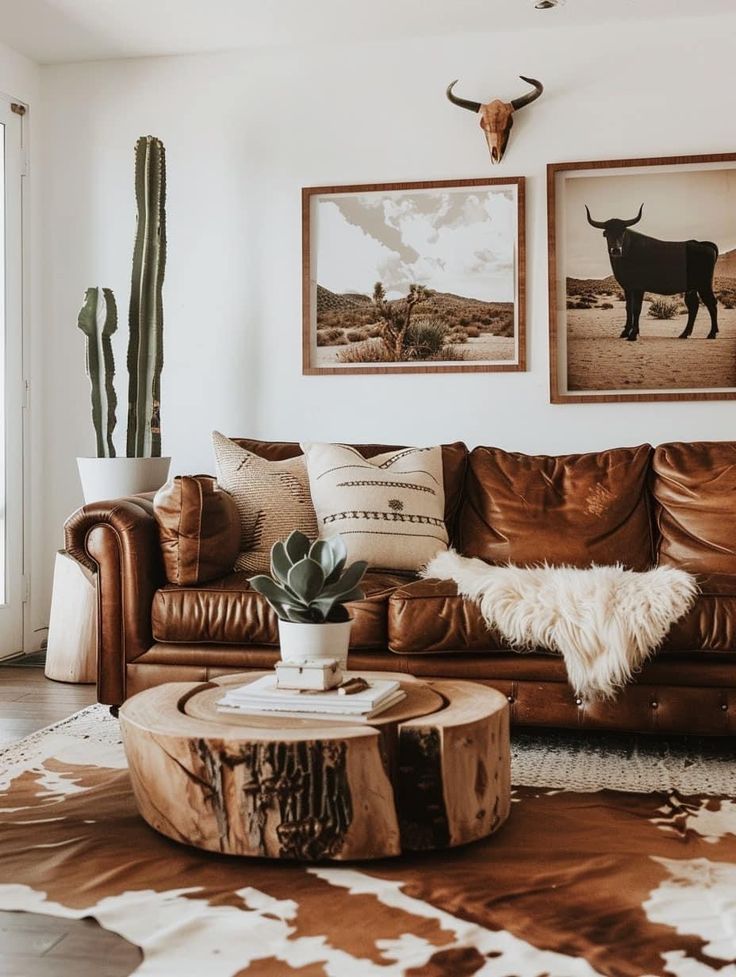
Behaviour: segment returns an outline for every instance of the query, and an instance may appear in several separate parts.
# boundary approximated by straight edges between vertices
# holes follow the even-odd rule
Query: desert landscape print
[[[558,326],[566,341],[566,388],[570,393],[607,392],[611,393],[736,391],[736,169],[728,165],[661,171],[656,167],[591,175],[566,174],[564,182],[564,235],[558,235],[558,294],[564,297],[564,310],[557,306]],[[629,329],[632,309],[627,311],[626,294],[621,278],[635,301],[639,291],[638,331]],[[717,332],[707,303],[711,288]],[[627,238],[612,220],[627,224]],[[658,242],[680,242],[679,246],[660,247]]]
[[[406,369],[520,368],[518,269],[519,183],[473,181],[474,186],[391,188],[361,188],[354,192],[315,193],[311,198],[309,243],[310,295],[305,317],[310,367],[317,369]]]

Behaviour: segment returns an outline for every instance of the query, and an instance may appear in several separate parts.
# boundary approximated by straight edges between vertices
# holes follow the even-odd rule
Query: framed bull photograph
[[[303,366],[304,374],[421,373],[485,371],[519,371],[525,369],[524,256],[524,178],[507,177],[413,183],[305,188],[303,192]]]
[[[555,403],[727,399],[736,398],[736,154],[549,164],[548,195],[551,401]]]

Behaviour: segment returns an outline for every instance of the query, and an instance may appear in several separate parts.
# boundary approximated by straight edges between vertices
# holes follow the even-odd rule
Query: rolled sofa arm
[[[152,643],[151,610],[154,593],[165,581],[157,524],[153,514],[152,493],[85,505],[72,514],[65,523],[66,551],[86,567],[97,572],[98,701],[117,706],[125,700],[126,665],[149,649]]]

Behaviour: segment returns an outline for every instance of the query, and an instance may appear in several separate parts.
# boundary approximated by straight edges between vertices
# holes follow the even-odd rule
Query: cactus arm
[[[103,288],[105,318],[103,328],[98,331],[100,341],[104,380],[103,384],[106,400],[106,410],[103,416],[106,417],[105,436],[107,451],[107,457],[115,457],[116,453],[113,441],[113,434],[116,424],[117,397],[114,385],[115,366],[111,340],[111,336],[116,332],[118,325],[117,307],[114,295],[111,289]]]
[[[161,456],[160,423],[160,377],[163,364],[163,320],[162,291],[166,258],[166,223],[165,210],[166,180],[164,147],[159,139],[149,136],[140,138],[136,144],[136,166],[135,179],[137,210],[137,225],[133,259],[129,321],[130,330],[128,354],[129,388],[127,454],[132,457]]]
[[[104,302],[100,303],[100,289],[88,288],[85,293],[85,301],[78,318],[78,326],[86,336],[86,367],[91,387],[92,419],[95,432],[97,457],[115,457],[112,435],[116,420],[115,412],[117,401],[113,385],[114,363],[110,337],[117,327],[117,316],[114,296],[110,289],[102,289]]]
[[[102,398],[99,367],[99,353],[97,339],[97,322],[98,288],[88,288],[85,293],[84,304],[78,316],[78,326],[85,335],[86,359],[86,372],[90,381],[91,389],[92,420],[95,433],[97,457],[105,457],[105,447],[102,435]]]

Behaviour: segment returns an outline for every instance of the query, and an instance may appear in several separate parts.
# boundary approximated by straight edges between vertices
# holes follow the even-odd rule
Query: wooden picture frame
[[[550,394],[552,404],[611,403],[629,401],[727,400],[736,398],[736,153],[547,164]],[[712,332],[712,317],[696,285],[708,298],[708,268],[701,270],[703,247],[697,252],[687,250],[686,244],[712,242],[720,249],[711,271],[711,294],[715,296],[719,335],[715,339],[706,338]],[[649,247],[650,251],[632,251],[632,237],[617,240],[610,218],[625,219],[633,227],[636,222],[637,247]],[[690,338],[679,338],[688,329],[693,290],[698,297],[698,307]],[[655,292],[654,287],[643,289],[644,282],[664,289],[684,283],[687,287],[679,292]],[[636,287],[627,289],[633,306],[631,312],[617,274]],[[655,246],[663,241],[679,242],[667,255]],[[641,310],[637,337],[635,321],[636,292]],[[589,225],[583,204],[588,205],[596,228]],[[640,204],[644,205],[640,221],[635,221]],[[629,341],[623,335],[634,332],[636,341]],[[730,209],[721,193],[734,200]],[[644,234],[654,245],[640,244]],[[608,262],[608,273],[604,278],[602,262]]]
[[[526,370],[525,275],[525,177],[505,177],[302,188],[303,317],[302,346],[304,375],[476,372],[505,372]],[[432,299],[417,302],[409,344],[406,337],[393,340],[372,296],[375,281],[384,281],[388,306],[405,309],[409,286],[425,285],[436,292]]]

